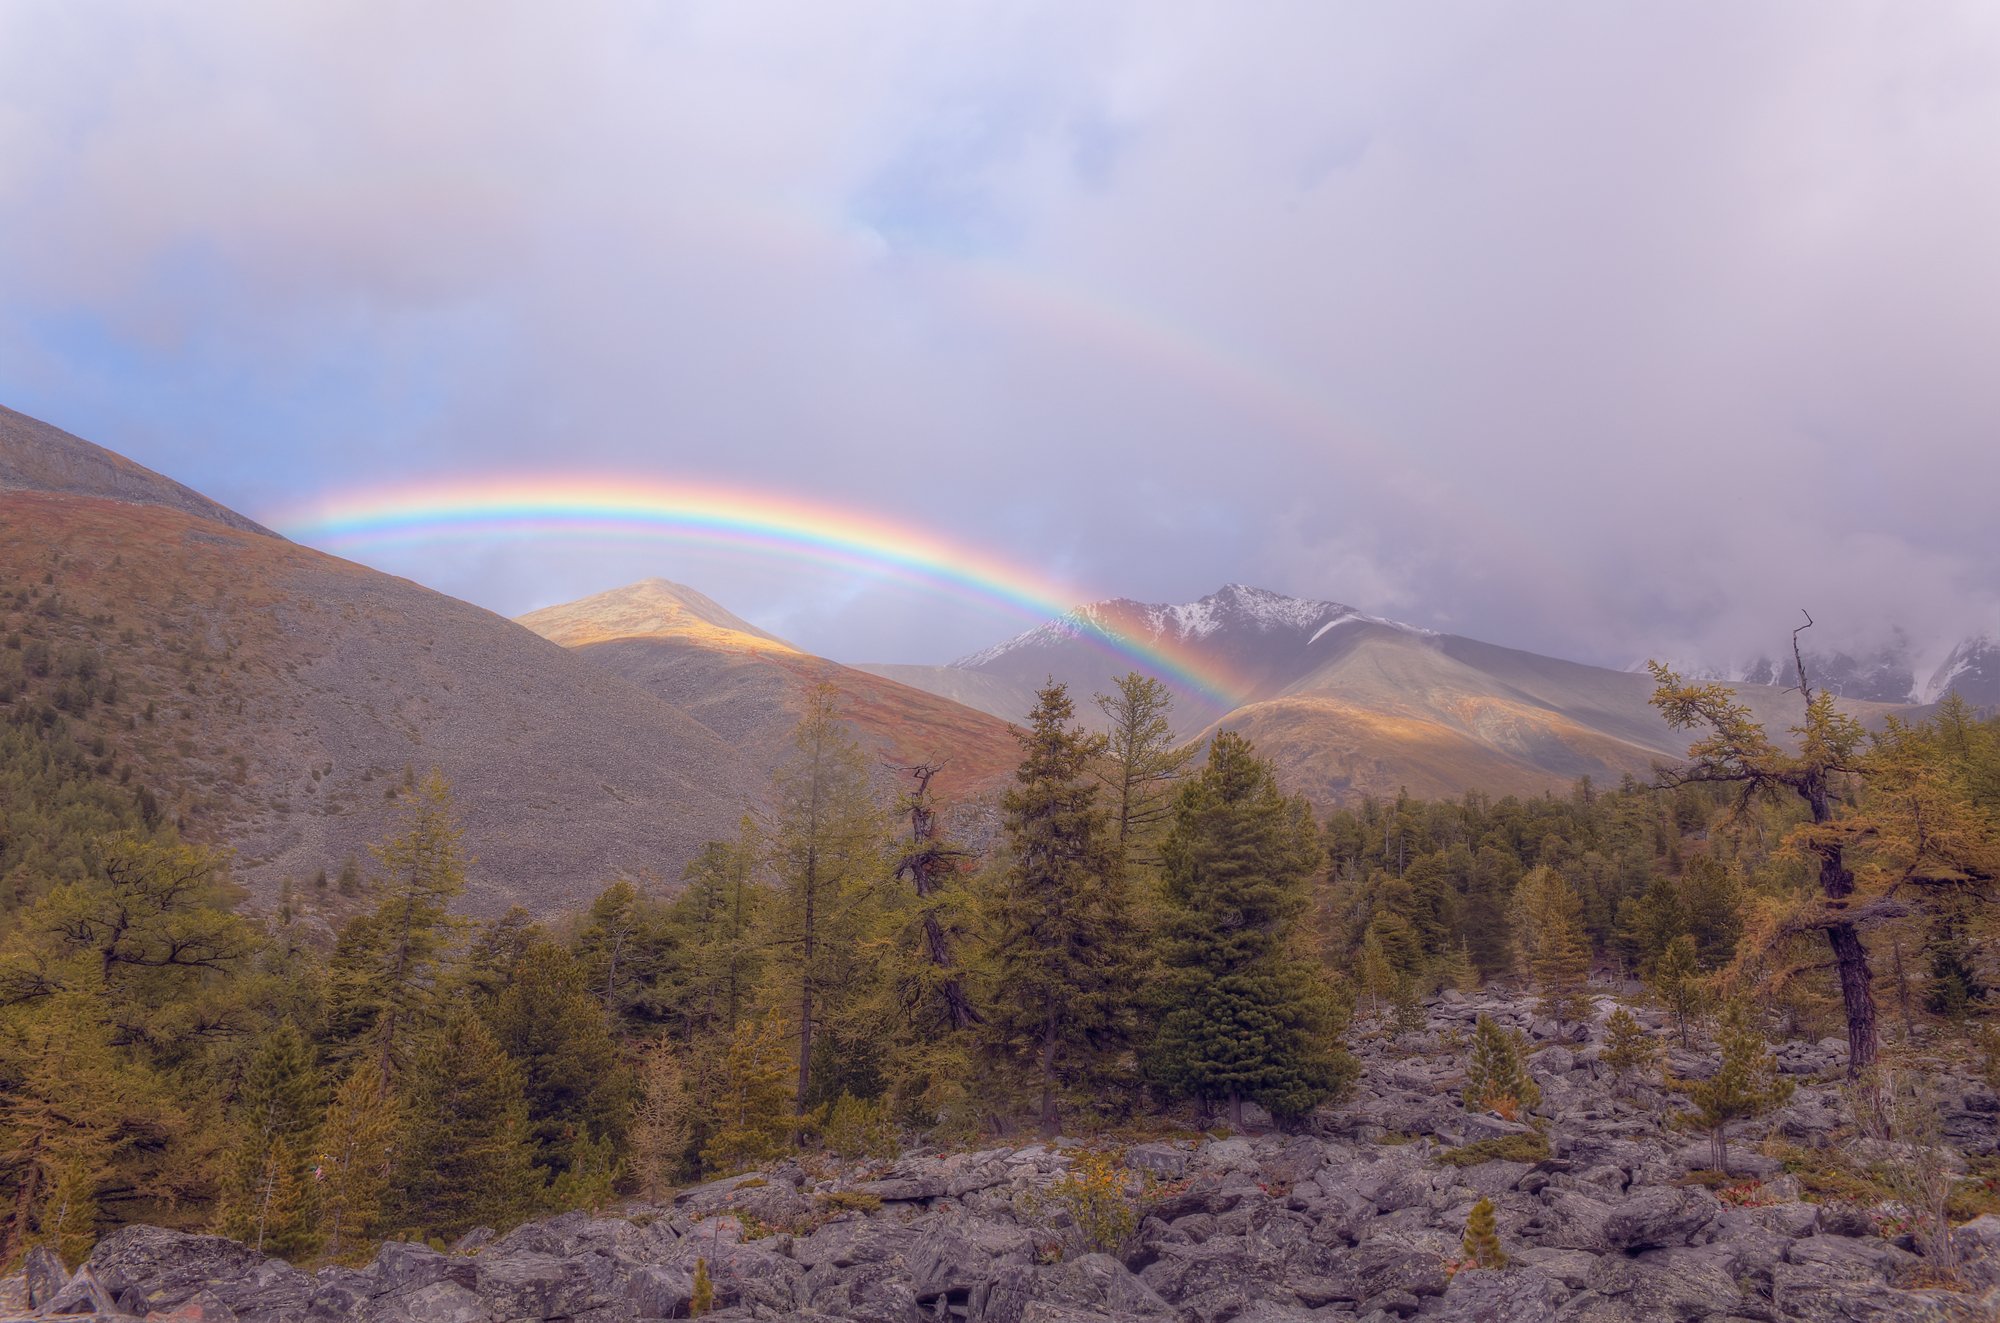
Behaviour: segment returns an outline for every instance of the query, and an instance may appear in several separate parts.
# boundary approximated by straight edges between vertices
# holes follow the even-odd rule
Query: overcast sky
[[[1545,652],[1619,664],[1650,653],[1722,657],[1781,645],[1800,605],[1813,608],[1830,643],[1904,629],[1922,644],[2000,625],[2000,6],[1988,3],[1444,4],[935,4],[133,4],[16,0],[0,6],[0,400],[124,452],[256,517],[324,491],[500,472],[584,470],[762,485],[906,520],[1104,594],[1179,601],[1240,580]],[[654,573],[690,582],[756,622],[841,659],[939,661],[1023,628],[1019,617],[813,566],[675,546],[502,541],[362,550],[361,559],[510,614]]]

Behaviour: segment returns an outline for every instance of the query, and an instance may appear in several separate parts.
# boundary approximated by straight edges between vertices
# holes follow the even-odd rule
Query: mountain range
[[[1578,777],[1641,775],[1685,746],[1648,706],[1648,676],[1568,662],[1236,584],[1187,605],[1096,602],[947,666],[846,665],[808,653],[687,586],[655,578],[510,620],[415,584],[293,543],[186,487],[61,430],[0,407],[0,569],[19,590],[0,599],[6,627],[117,677],[116,700],[73,715],[113,767],[146,783],[193,837],[232,849],[235,875],[263,903],[341,867],[394,829],[396,788],[435,766],[454,786],[474,867],[466,908],[489,915],[517,903],[541,914],[573,906],[620,876],[675,881],[703,841],[733,834],[743,814],[760,810],[808,691],[829,685],[888,794],[911,763],[944,761],[937,785],[948,800],[975,807],[995,802],[1019,756],[1014,731],[1049,676],[1068,684],[1085,721],[1101,721],[1091,697],[1146,661],[1175,693],[1176,734],[1190,741],[1240,729],[1276,764],[1285,783],[1323,807],[1364,796],[1559,791]],[[2000,650],[1968,644],[1941,682],[1983,705],[2000,696]],[[1776,730],[1795,719],[1798,695],[1740,675],[1738,693]],[[1876,701],[1868,694],[1842,689],[1847,708],[1872,721],[1909,704]]]

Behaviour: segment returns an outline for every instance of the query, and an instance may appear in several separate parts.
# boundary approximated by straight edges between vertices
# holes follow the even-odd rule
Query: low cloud
[[[1252,580],[1514,645],[1604,661],[1770,651],[1805,606],[1856,647],[1903,628],[1918,644],[2000,626],[1999,471],[1999,261],[2000,18],[1987,6],[1263,7],[1254,21],[1199,5],[840,6],[81,6],[50,2],[0,8],[0,386],[8,402],[123,450],[255,515],[317,490],[504,469],[576,468],[759,483],[918,523],[1100,593],[1185,600],[1229,580]],[[846,658],[944,660],[1022,623],[978,604],[672,547],[596,546],[371,550],[366,559],[509,613],[654,572],[685,580],[807,645]]]

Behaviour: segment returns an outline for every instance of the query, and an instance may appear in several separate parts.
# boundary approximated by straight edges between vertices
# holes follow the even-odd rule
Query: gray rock
[[[1700,1188],[1646,1189],[1611,1207],[1601,1227],[1604,1244],[1610,1249],[1633,1253],[1648,1249],[1686,1245],[1720,1213],[1720,1203],[1711,1193]]]
[[[53,1300],[70,1281],[70,1274],[56,1253],[47,1247],[38,1245],[30,1249],[25,1256],[24,1271],[27,1303],[31,1308],[43,1306]]]

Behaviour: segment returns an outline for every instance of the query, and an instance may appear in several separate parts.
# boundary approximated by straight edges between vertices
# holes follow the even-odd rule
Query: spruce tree
[[[1282,797],[1271,769],[1240,735],[1223,732],[1212,742],[1205,767],[1178,795],[1173,826],[1165,841],[1164,1016],[1147,1054],[1148,1073],[1172,1094],[1228,1100],[1231,1125],[1241,1129],[1245,1099],[1259,1102],[1278,1115],[1300,1116],[1344,1087],[1357,1068],[1338,1043],[1332,994],[1319,965],[1298,952],[1312,876],[1322,862],[1316,827],[1304,802]]]
[[[1498,1269],[1506,1266],[1508,1258],[1501,1248],[1498,1237],[1496,1212],[1490,1198],[1482,1197],[1473,1207],[1469,1215],[1462,1242],[1463,1255],[1476,1267],[1486,1269]]]
[[[1482,1015],[1477,1018],[1471,1058],[1462,1095],[1464,1107],[1471,1111],[1494,1111],[1510,1120],[1534,1108],[1540,1101],[1540,1091],[1523,1065],[1517,1036],[1502,1029],[1488,1017]]]
[[[503,1226],[526,1212],[534,1184],[522,1072],[475,1013],[462,1005],[451,1010],[438,1027],[417,1041],[408,1067],[402,1132],[397,1150],[395,1203],[400,1224],[449,1239],[478,1225]]]
[[[1001,805],[1009,857],[992,901],[993,1040],[1000,1053],[1031,1072],[1039,1087],[1039,1128],[1046,1137],[1058,1133],[1060,1092],[1126,1046],[1131,1030],[1131,931],[1114,836],[1090,771],[1103,743],[1071,724],[1075,711],[1064,686],[1052,681],[1042,689],[1021,740],[1024,758]]]
[[[1754,1029],[1748,1009],[1735,1002],[1725,1009],[1719,1040],[1721,1058],[1715,1073],[1706,1080],[1678,1083],[1694,1105],[1686,1120],[1708,1133],[1715,1171],[1728,1171],[1728,1129],[1734,1123],[1762,1116],[1782,1105],[1793,1093],[1793,1081],[1779,1074],[1764,1038]]]
[[[551,1185],[577,1165],[593,1144],[622,1142],[630,1105],[630,1085],[602,1003],[585,985],[581,968],[566,949],[544,939],[529,945],[516,966],[512,980],[493,1006],[489,1024],[503,1051],[520,1067],[524,1081],[530,1144],[543,1185]]]

